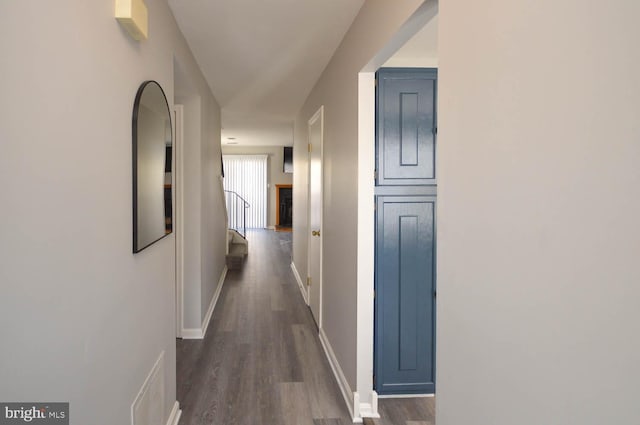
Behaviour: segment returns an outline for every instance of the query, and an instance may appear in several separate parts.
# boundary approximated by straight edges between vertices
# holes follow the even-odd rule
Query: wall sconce
[[[133,39],[140,41],[148,39],[148,12],[144,0],[116,0],[116,4],[115,17],[128,32]]]

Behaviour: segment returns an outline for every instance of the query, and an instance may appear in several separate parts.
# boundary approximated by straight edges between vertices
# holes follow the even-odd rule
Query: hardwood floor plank
[[[337,418],[333,418],[331,419],[314,419],[313,424],[316,425],[347,425],[347,422],[345,422],[341,419]],[[349,421],[348,423],[349,425],[353,422]]]
[[[332,375],[327,376],[327,370],[331,374],[330,367],[327,361],[320,343],[315,333],[315,328],[303,325],[292,325],[297,353],[301,363],[303,376],[309,392],[312,414],[314,418],[333,418],[345,416],[344,403],[341,399],[340,391]]]
[[[216,310],[219,308],[225,310],[226,314],[216,314],[215,321],[213,317],[210,326],[214,325],[223,332],[232,332],[236,330],[239,314],[239,294],[240,290],[237,285],[231,282],[230,282],[228,278],[224,285],[225,289],[221,294]],[[216,312],[214,309],[214,315]]]
[[[283,383],[279,384],[279,388],[282,405],[282,425],[314,425],[314,421],[310,415],[310,406],[305,383],[301,382],[297,383]]]
[[[394,425],[385,421],[384,419],[380,418],[363,418],[363,425]]]
[[[285,304],[285,300],[284,291],[285,289],[282,284],[275,284],[270,294],[271,306],[272,311],[286,311]]]
[[[396,399],[390,398],[378,399],[378,409],[382,420],[392,424],[405,424],[413,422],[413,425],[422,425],[421,421],[431,425],[435,424],[435,398],[431,397],[419,397],[415,398],[402,398]],[[384,424],[383,421],[380,425]]]
[[[297,354],[295,347],[294,337],[289,317],[285,312],[274,312],[278,325],[274,339],[276,342],[276,362],[278,369],[281,382],[303,382],[302,366]]]

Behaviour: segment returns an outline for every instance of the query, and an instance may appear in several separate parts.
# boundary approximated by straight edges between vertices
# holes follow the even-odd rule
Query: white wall
[[[71,401],[72,424],[130,424],[130,407],[146,376],[163,350],[165,354],[165,418],[169,415],[175,395],[175,235],[170,235],[138,254],[132,255],[131,116],[135,92],[142,81],[153,78],[162,85],[170,102],[173,98],[173,61],[174,55],[196,83],[203,102],[203,121],[212,122],[204,128],[201,140],[208,156],[218,157],[219,136],[214,129],[219,110],[163,0],[148,0],[150,39],[141,43],[133,42],[115,20],[113,0],[49,2],[27,0],[0,3],[0,49],[2,56],[0,87],[0,177],[3,183],[0,234],[0,279],[2,290],[0,301],[0,377],[0,401]],[[203,191],[202,213],[215,216],[214,198]],[[218,266],[217,248],[206,247],[201,255]],[[217,171],[203,158],[203,180]],[[202,227],[205,237],[214,237],[217,230],[208,223]],[[219,276],[221,269],[210,273]]]
[[[200,223],[201,245],[200,251],[202,264],[201,269],[201,324],[205,320],[218,287],[225,265],[225,260],[227,237],[227,227],[223,191],[220,179],[221,173],[221,152],[220,141],[221,127],[220,108],[213,97],[208,97],[208,109],[209,113],[204,115],[202,122],[202,132],[203,136],[200,147],[200,156],[202,171],[200,175],[201,183],[201,208],[202,214]],[[209,87],[203,85],[202,90]]]
[[[340,46],[307,99],[297,118],[295,126],[294,171],[294,263],[303,279],[307,274],[307,246],[308,242],[307,219],[308,207],[307,120],[324,104],[324,174],[323,262],[323,327],[341,368],[351,389],[356,389],[356,315],[357,289],[356,280],[358,173],[357,161],[358,151],[358,73],[386,43],[422,2],[418,0],[407,0],[390,2],[385,0],[367,0],[363,6]]]
[[[604,4],[574,0],[556,1],[493,0],[486,2],[447,0],[440,5],[439,92],[437,421],[438,425],[481,424],[506,425],[627,424],[640,423],[639,385],[640,379],[640,284],[640,196],[640,83],[639,17],[640,3],[632,0],[618,0]]]
[[[422,29],[412,37],[381,66],[386,67],[414,67],[437,68],[438,64],[438,54],[437,50],[438,40],[437,36],[438,32],[438,16],[436,15],[425,24]]]
[[[264,154],[268,155],[268,204],[267,225],[272,228],[276,225],[276,185],[293,183],[293,174],[283,172],[283,146],[233,146],[223,145],[222,150],[223,154]],[[297,213],[294,210],[294,215]]]
[[[200,253],[202,242],[202,237],[200,225],[202,217],[201,183],[202,165],[200,160],[201,122],[202,109],[200,96],[194,94],[186,97],[182,96],[176,97],[176,102],[183,105],[184,116],[183,121],[184,136],[183,145],[183,155],[185,163],[190,165],[183,170],[184,235],[184,271],[183,294],[183,329],[196,329],[201,327],[202,318],[206,311],[206,306],[203,310],[201,303],[202,285],[202,257]]]
[[[200,70],[195,63],[182,63],[177,57],[174,62],[175,102],[183,105],[184,125],[183,155],[187,165],[182,169],[185,217],[184,232],[183,337],[189,337],[200,334],[207,324],[205,322],[224,267],[226,232],[224,205],[221,201],[222,189],[219,182],[221,172],[220,161],[220,130],[221,124],[220,109],[214,98],[200,94],[208,91],[208,87],[201,78]],[[190,66],[194,68],[187,72]]]

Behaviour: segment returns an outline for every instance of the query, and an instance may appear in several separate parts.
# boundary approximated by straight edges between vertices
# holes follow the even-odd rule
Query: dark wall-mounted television
[[[283,172],[286,173],[293,173],[293,147],[284,147],[283,164]]]

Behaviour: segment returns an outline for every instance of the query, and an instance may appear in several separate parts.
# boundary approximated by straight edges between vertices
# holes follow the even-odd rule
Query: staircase
[[[232,229],[228,229],[227,242],[228,248],[228,252],[226,256],[226,265],[229,270],[241,269],[248,252],[248,240],[236,230]]]
[[[232,191],[224,190],[227,220],[228,226],[226,264],[229,270],[239,269],[241,268],[248,253],[248,242],[246,238],[246,210],[251,205],[237,193]]]

